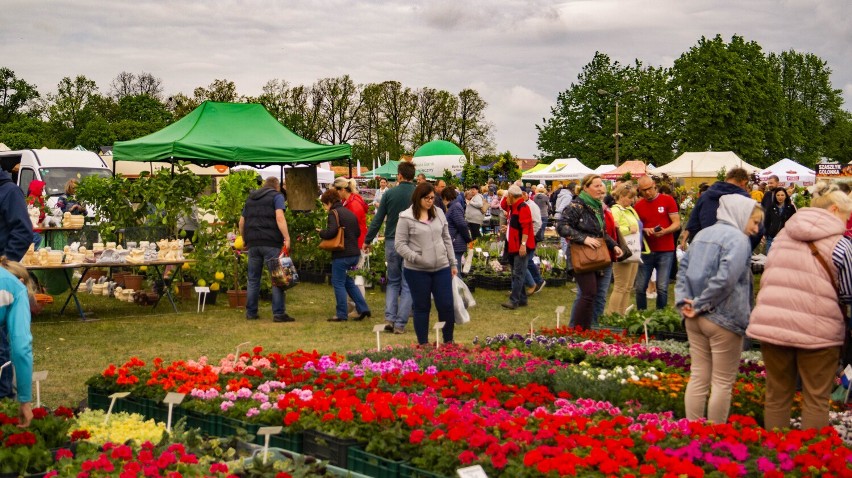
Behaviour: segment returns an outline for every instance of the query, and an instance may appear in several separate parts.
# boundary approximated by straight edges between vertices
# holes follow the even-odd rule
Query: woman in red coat
[[[363,248],[365,238],[367,230],[366,217],[368,207],[363,197],[359,195],[356,180],[338,177],[332,185],[339,193],[343,200],[343,206],[354,214],[357,218],[360,230],[358,238],[358,244],[359,250]]]

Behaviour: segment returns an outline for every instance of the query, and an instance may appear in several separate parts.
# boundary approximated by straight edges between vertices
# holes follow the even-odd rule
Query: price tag
[[[561,316],[564,312],[565,310],[565,306],[559,306],[555,309],[556,317],[557,317],[556,324],[557,330],[560,326],[560,322]]]
[[[380,340],[381,334],[385,329],[385,325],[383,324],[375,324],[373,330],[376,334],[377,346],[377,351],[381,351],[381,347]]]
[[[181,403],[185,399],[185,394],[181,393],[173,392],[169,392],[163,400],[168,406],[168,412],[166,426],[167,431],[171,433],[171,425],[173,413],[173,407]]]
[[[443,329],[445,325],[445,322],[438,322],[432,327],[435,329],[436,335],[436,349],[440,347],[440,333],[441,329]]]
[[[210,288],[208,287],[196,287],[194,288],[196,293],[208,293],[210,292]]]
[[[486,259],[490,256],[489,252],[483,252],[482,254]]]
[[[32,381],[35,382],[36,390],[36,408],[41,407],[40,398],[40,382],[46,380],[48,375],[48,371],[39,371],[32,373]]]
[[[457,474],[459,478],[488,478],[481,465],[476,465],[469,467],[461,468],[457,469]]]
[[[117,399],[124,398],[130,395],[130,392],[117,392],[108,396],[111,400],[110,405],[107,411],[104,422],[105,426],[108,423],[111,413],[117,400]]]
[[[481,247],[477,247],[476,249],[475,247],[475,251],[478,253],[482,253],[483,251]]]
[[[259,427],[257,434],[264,437],[264,443],[262,451],[263,457],[263,464],[266,464],[267,460],[269,446],[270,436],[278,434],[283,430],[283,426],[269,426],[265,427]]]

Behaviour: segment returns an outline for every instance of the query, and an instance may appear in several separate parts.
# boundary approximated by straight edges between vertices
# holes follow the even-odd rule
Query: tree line
[[[134,139],[156,131],[186,115],[204,101],[261,103],[281,123],[305,139],[322,144],[352,144],[353,158],[367,165],[377,158],[398,159],[401,155],[410,154],[423,143],[437,139],[452,141],[468,154],[483,163],[496,156],[492,127],[485,117],[486,103],[476,90],[464,89],[457,94],[429,87],[413,89],[397,81],[365,84],[356,84],[348,75],[321,79],[310,85],[293,85],[282,79],[268,80],[257,97],[240,95],[233,81],[218,78],[208,85],[195,88],[191,94],[179,93],[165,97],[161,79],[148,72],[137,73],[121,72],[112,81],[107,92],[101,92],[96,82],[83,75],[62,78],[55,91],[43,93],[9,68],[3,67],[0,71],[0,141],[12,149],[35,148],[70,148],[79,144],[91,150],[122,140]]]
[[[559,94],[549,116],[538,125],[538,146],[546,163],[560,157],[576,157],[591,167],[612,162],[614,155],[615,111],[617,102],[621,160],[640,159],[658,166],[669,162],[682,152],[713,150],[735,152],[747,162],[763,168],[785,157],[811,167],[823,157],[847,163],[852,161],[852,116],[843,107],[842,91],[832,86],[828,63],[814,54],[792,51],[766,54],[757,43],[734,35],[728,43],[718,35],[713,38],[703,37],[668,68],[646,66],[638,59],[624,66],[600,51],[584,66],[575,83]]]

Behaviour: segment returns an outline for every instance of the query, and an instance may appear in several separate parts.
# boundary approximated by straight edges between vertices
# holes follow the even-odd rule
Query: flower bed
[[[183,414],[212,417],[250,426],[282,425],[291,436],[322,433],[348,445],[355,444],[364,451],[354,452],[356,466],[380,467],[382,475],[416,476],[416,468],[437,476],[453,476],[458,467],[480,463],[490,476],[607,475],[668,475],[701,476],[705,474],[783,476],[788,475],[849,474],[852,452],[835,430],[769,432],[762,429],[763,368],[752,358],[742,362],[732,404],[731,422],[717,425],[683,419],[683,395],[688,379],[689,362],[682,345],[656,341],[646,347],[627,335],[604,330],[579,333],[564,329],[544,330],[541,336],[504,335],[478,340],[472,348],[449,346],[427,351],[405,347],[375,352],[325,356],[300,351],[283,355],[256,348],[237,357],[227,356],[214,365],[203,358],[166,364],[156,361],[149,367],[131,359],[120,367],[111,366],[89,383],[111,391],[131,391],[131,396],[158,397],[169,391],[188,391],[189,395],[181,407]],[[847,436],[845,415],[833,419]]]

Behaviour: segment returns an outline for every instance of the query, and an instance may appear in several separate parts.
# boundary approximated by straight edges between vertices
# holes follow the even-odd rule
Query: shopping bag
[[[466,285],[458,275],[455,275],[452,282],[453,292],[454,309],[455,317],[455,322],[461,324],[468,323],[470,320],[470,316],[467,309],[476,305],[476,302]]]
[[[299,284],[299,276],[295,266],[291,258],[286,253],[284,248],[277,258],[268,259],[267,264],[270,272],[271,282],[273,286],[285,289],[289,289]]]

